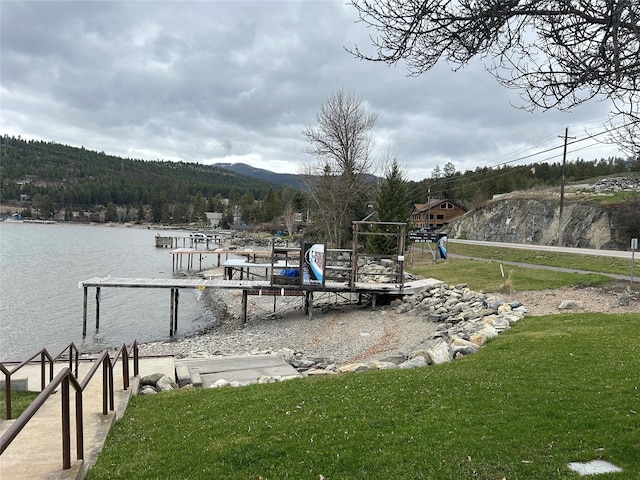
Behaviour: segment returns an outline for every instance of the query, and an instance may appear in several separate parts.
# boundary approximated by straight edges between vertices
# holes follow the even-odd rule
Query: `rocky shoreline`
[[[411,368],[446,363],[476,353],[489,339],[510,328],[512,324],[522,319],[528,311],[520,302],[505,303],[495,297],[470,290],[466,285],[451,286],[443,284],[437,286],[425,288],[418,294],[406,297],[403,301],[396,301],[394,307],[399,314],[412,314],[422,321],[438,324],[435,332],[423,340],[409,352],[398,352],[394,355],[366,362],[350,363],[342,366],[326,365],[326,360],[310,365],[310,359],[295,352],[284,358],[299,370],[309,375],[314,375],[328,373],[349,373],[376,369]]]
[[[496,336],[526,315],[527,310],[519,301],[506,303],[493,296],[473,291],[465,285],[452,286],[441,284],[394,302],[382,310],[371,311],[370,307],[351,304],[329,307],[318,318],[295,314],[258,322],[242,329],[229,317],[207,333],[173,342],[161,342],[141,345],[140,355],[172,354],[181,357],[203,358],[224,355],[279,354],[304,376],[325,375],[397,368],[411,368],[445,363],[477,352],[487,340]],[[226,386],[226,382],[217,382],[215,386]],[[221,298],[213,302],[220,305]]]
[[[251,297],[251,318],[244,326],[239,316],[241,300],[239,292],[203,291],[203,300],[216,321],[206,330],[195,335],[164,342],[149,343],[140,346],[140,355],[172,355],[178,358],[203,358],[230,355],[279,354],[303,376],[330,375],[378,369],[409,368],[445,363],[477,352],[486,342],[529,314],[536,315],[556,314],[568,310],[630,313],[640,312],[638,292],[625,287],[610,292],[594,287],[565,287],[561,289],[492,295],[474,291],[463,285],[439,284],[372,310],[370,305],[358,305],[356,296],[330,294],[323,300],[316,300],[310,316],[305,316],[300,298],[280,299],[278,305],[289,303],[275,312],[273,298]],[[244,237],[232,239],[232,245],[246,247],[253,239]],[[370,271],[373,281],[385,280],[385,270]],[[268,378],[255,381],[273,381],[279,379]],[[226,382],[218,382],[215,386],[225,386]]]

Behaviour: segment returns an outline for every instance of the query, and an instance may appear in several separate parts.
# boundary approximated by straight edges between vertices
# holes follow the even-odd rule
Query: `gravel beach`
[[[179,358],[188,357],[205,357],[215,355],[242,355],[260,352],[273,352],[286,348],[312,356],[326,358],[337,364],[368,361],[410,352],[435,332],[437,324],[425,321],[411,312],[400,314],[392,307],[386,306],[372,310],[370,305],[358,305],[354,302],[336,303],[335,294],[316,301],[310,317],[303,313],[301,297],[292,297],[278,300],[278,310],[273,314],[273,299],[269,297],[250,297],[248,322],[243,327],[240,315],[240,293],[206,292],[206,306],[219,321],[199,334],[170,341],[144,344],[140,348],[140,355],[174,355]],[[522,302],[529,311],[528,316],[535,316],[562,313],[558,308],[560,301],[570,299],[577,303],[572,312],[640,313],[640,302],[638,291],[634,289],[629,306],[617,306],[622,286],[617,288],[581,287],[566,287],[561,289],[514,293],[500,296],[507,302],[516,300]]]

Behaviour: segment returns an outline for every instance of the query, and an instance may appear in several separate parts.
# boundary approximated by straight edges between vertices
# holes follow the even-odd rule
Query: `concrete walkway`
[[[128,391],[123,391],[122,365],[119,361],[114,369],[115,411],[102,416],[102,371],[100,367],[83,393],[84,431],[84,461],[77,461],[75,429],[75,396],[71,387],[71,469],[62,470],[62,445],[61,396],[58,392],[52,394],[43,406],[0,457],[0,478],[16,480],[52,479],[69,480],[83,479],[85,473],[95,462],[113,423],[123,415],[133,391],[137,391],[140,377],[160,373],[176,378],[176,370],[188,371],[193,379],[200,379],[199,386],[208,387],[217,380],[222,379],[243,385],[256,382],[260,376],[278,376],[284,378],[300,377],[299,373],[279,355],[253,355],[237,357],[218,357],[175,360],[173,356],[140,358],[139,364],[140,376],[131,380]],[[30,365],[20,370],[15,379],[27,379],[29,390],[40,391],[40,365]],[[80,362],[78,377],[82,379],[92,366],[91,362]],[[0,436],[4,433],[14,421],[1,420],[0,425]],[[69,365],[67,361],[54,365],[54,376],[63,368]]]
[[[77,461],[75,418],[75,397],[73,388],[70,389],[71,441],[71,469],[62,470],[62,446],[61,395],[58,391],[50,396],[45,403],[0,457],[0,478],[12,479],[76,479],[83,478],[85,468],[94,464],[110,428],[116,419],[122,416],[132,392],[138,385],[138,381],[132,381],[128,390],[123,392],[122,364],[118,362],[114,370],[114,389],[115,411],[102,416],[102,371],[100,367],[83,393],[84,433],[84,461]],[[158,372],[174,376],[174,357],[150,357],[140,360],[139,367],[142,376]],[[40,365],[28,365],[15,374],[17,379],[27,379],[29,390],[40,391]],[[78,378],[83,379],[91,367],[91,362],[81,361],[79,367]],[[4,433],[15,420],[3,420],[0,424],[0,435]],[[54,376],[63,368],[68,366],[68,361],[54,364]]]
[[[177,371],[184,365],[189,371],[192,384],[199,387],[210,388],[217,380],[224,380],[242,385],[254,383],[261,377],[278,377],[283,380],[301,377],[299,373],[279,355],[269,354],[237,356],[222,356],[198,359],[192,358],[183,359],[175,361]]]

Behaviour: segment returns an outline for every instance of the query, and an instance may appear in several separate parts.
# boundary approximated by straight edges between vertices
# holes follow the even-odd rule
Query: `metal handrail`
[[[63,349],[54,359],[54,362],[62,359],[65,352],[69,351],[69,369],[73,371],[73,365],[75,365],[75,371],[74,375],[77,379],[78,375],[79,361],[79,350],[73,342]]]
[[[49,360],[49,382],[54,378],[54,360],[45,348],[36,353],[10,370],[5,367],[4,363],[0,363],[0,370],[5,376],[5,395],[6,415],[6,419],[9,420],[12,418],[11,397],[11,376],[25,366],[31,363],[36,357],[40,356],[41,372],[41,392],[46,387],[46,367],[45,361]]]
[[[123,390],[127,390],[129,386],[129,362],[128,351],[124,343],[117,351],[111,363],[112,368],[114,368],[121,354],[123,358],[122,364],[123,382]]]
[[[134,377],[137,377],[139,374],[139,348],[137,342],[137,340],[134,340],[131,345],[131,348],[129,352],[129,357],[133,357],[134,367]]]
[[[70,407],[69,388],[71,384],[76,392],[76,440],[77,460],[83,460],[84,442],[82,415],[82,389],[69,368],[65,367],[56,376],[41,392],[36,398],[0,438],[0,453],[1,455],[42,406],[57,387],[61,385],[62,417],[63,468],[64,469],[71,469],[70,438]]]
[[[82,394],[97,370],[101,365],[103,370],[103,415],[107,415],[109,410],[113,411],[115,407],[114,394],[113,368],[122,354],[123,360],[123,390],[127,390],[129,386],[129,356],[133,355],[134,367],[134,376],[139,374],[138,341],[134,341],[131,346],[131,353],[127,350],[126,343],[121,346],[112,360],[107,350],[103,351],[95,361],[89,371],[81,382],[76,379],[78,357],[76,352],[76,377],[72,370],[72,363],[73,351],[77,352],[77,348],[72,344],[61,353],[58,358],[69,348],[70,354],[70,367],[64,367],[58,374],[47,386],[43,386],[41,393],[36,398],[0,438],[0,453],[1,455],[59,385],[61,386],[62,414],[63,469],[71,469],[70,448],[70,409],[69,386],[73,386],[76,396],[76,439],[77,459],[81,461],[84,457],[83,417],[83,399]],[[0,369],[5,375],[10,390],[10,376],[41,353],[43,366],[45,357],[51,359],[51,369],[53,373],[53,359],[44,349],[11,371],[0,362]],[[11,410],[9,389],[7,411]],[[44,375],[44,366],[42,370]]]
[[[107,415],[109,410],[114,410],[113,379],[113,371],[110,358],[106,349],[97,358],[88,372],[80,383],[83,392],[89,382],[93,377],[99,367],[103,366],[103,415]]]

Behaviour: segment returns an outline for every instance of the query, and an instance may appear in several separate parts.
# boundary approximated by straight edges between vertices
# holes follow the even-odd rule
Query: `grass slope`
[[[14,419],[18,418],[21,414],[41,392],[27,391],[28,392],[19,391],[12,391],[11,398],[12,402],[11,406],[12,414],[12,418]],[[4,388],[0,390],[0,419],[6,419],[6,396]]]
[[[235,479],[442,479],[465,478],[494,479],[562,479],[579,477],[567,469],[568,462],[603,458],[625,469],[623,473],[599,475],[598,479],[636,479],[640,477],[640,377],[637,372],[640,355],[640,319],[638,315],[568,314],[524,319],[484,347],[479,353],[453,363],[412,370],[381,371],[324,378],[314,378],[234,389],[182,390],[150,397],[134,397],[122,420],[116,423],[97,462],[86,478],[93,480],[112,478]]]
[[[452,285],[464,283],[474,290],[482,290],[486,292],[496,292],[501,290],[503,283],[502,274],[499,261],[456,258],[451,257],[445,262],[441,262],[435,265],[431,262],[426,263],[416,262],[408,269],[411,273],[438,279]],[[520,291],[550,289],[554,289],[570,285],[594,286],[609,282],[612,278],[599,274],[588,274],[557,272],[551,270],[504,265],[503,268],[505,276],[513,288]]]
[[[507,261],[529,264],[569,268],[594,272],[609,273],[623,275],[630,275],[631,261],[626,259],[620,258],[569,253],[553,252],[542,250],[530,250],[493,246],[488,246],[451,242],[449,246],[449,253],[487,259]]]

